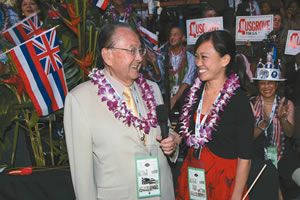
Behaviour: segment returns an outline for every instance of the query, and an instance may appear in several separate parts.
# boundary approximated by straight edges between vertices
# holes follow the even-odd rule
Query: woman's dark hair
[[[133,29],[128,24],[116,22],[114,23],[110,23],[103,26],[98,37],[97,44],[97,49],[99,56],[100,67],[99,65],[98,68],[101,69],[104,67],[104,61],[102,57],[101,52],[103,48],[110,48],[114,46],[115,42],[113,38],[114,38],[114,34],[117,28],[126,28],[131,30],[136,33],[137,32]]]
[[[16,8],[19,19],[20,20],[24,19],[26,17],[23,14],[22,10],[22,6],[23,0],[18,0],[17,3],[17,8]],[[42,21],[43,21],[45,17],[44,14],[45,12],[42,6],[41,5],[41,1],[39,0],[34,0],[34,1],[37,5],[40,11],[38,15],[39,16],[39,20]]]
[[[250,84],[250,80],[247,74],[246,73],[246,67],[244,59],[241,54],[237,54],[236,52],[236,48],[235,41],[232,35],[227,31],[221,30],[217,30],[219,31],[214,31],[205,33],[200,36],[196,42],[194,49],[194,52],[196,52],[199,46],[203,43],[207,41],[212,41],[212,43],[215,49],[219,54],[221,58],[227,54],[230,55],[231,58],[229,63],[226,67],[226,76],[228,77],[232,74],[238,74],[241,87],[241,88],[247,91]]]

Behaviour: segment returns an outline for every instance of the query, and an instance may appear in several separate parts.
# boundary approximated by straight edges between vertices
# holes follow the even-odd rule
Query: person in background
[[[243,0],[242,3],[239,4],[237,9],[236,16],[253,16],[260,15],[261,13],[259,5],[256,0]]]
[[[20,20],[21,20],[33,14],[34,13],[39,13],[38,16],[39,16],[39,20],[42,21],[45,19],[44,12],[42,9],[41,5],[40,0],[18,0],[17,3],[17,11],[19,19]]]
[[[255,152],[254,157],[263,160],[271,160],[273,164],[278,170],[280,187],[285,187],[294,187],[296,193],[290,194],[289,195],[296,195],[292,198],[299,198],[300,193],[300,161],[291,144],[295,126],[294,121],[294,106],[293,102],[284,97],[284,87],[282,83],[285,79],[281,78],[280,74],[280,70],[277,66],[271,69],[265,66],[261,68],[258,66],[255,78],[254,78],[257,90],[257,95],[252,97],[250,100],[255,118],[254,139],[255,137]],[[290,199],[292,197],[287,198],[283,193],[284,199]],[[279,189],[279,197],[281,197],[281,192]],[[288,191],[288,189],[286,188],[281,191]]]
[[[145,51],[141,44],[139,37],[129,25],[124,23],[112,23],[104,26],[99,35],[98,46],[101,53],[100,60],[103,66],[97,66],[98,70],[91,72],[91,80],[80,84],[68,93],[65,104],[64,113],[64,125],[72,178],[76,199],[81,200],[112,199],[124,199],[137,200],[140,196],[155,200],[174,200],[174,192],[171,171],[167,159],[172,162],[176,161],[178,153],[178,146],[172,133],[166,138],[162,139],[161,132],[157,120],[156,105],[164,104],[158,85],[139,76],[139,72]]]
[[[273,14],[274,15],[273,22],[273,30],[272,32],[268,34],[267,39],[263,40],[261,45],[260,43],[260,49],[258,49],[255,53],[255,55],[251,61],[251,70],[254,75],[256,71],[257,61],[261,58],[262,58],[264,63],[266,62],[265,58],[267,58],[267,54],[271,52],[273,59],[274,64],[279,67],[281,68],[281,73],[282,77],[285,77],[285,65],[287,61],[286,57],[288,56],[284,55],[285,48],[287,36],[287,31],[283,26],[283,18],[280,13],[275,11]],[[280,66],[278,65],[278,61],[280,61]]]
[[[170,92],[171,96],[169,105],[171,110],[173,109],[176,103],[180,98],[183,92],[187,87],[191,85],[195,76],[196,70],[195,61],[195,57],[190,52],[186,50],[184,43],[185,39],[185,35],[182,29],[177,26],[172,26],[169,32],[169,43],[166,49],[164,59],[160,57],[158,60],[158,64],[161,71],[163,86],[163,90],[165,94]],[[170,91],[166,91],[164,91],[166,87],[165,83],[166,79],[165,77],[169,77],[169,85]],[[168,71],[165,71],[166,67],[169,67]],[[169,102],[164,102],[167,104]]]
[[[215,8],[211,7],[213,6],[207,5],[202,11],[202,18],[215,17],[217,16],[217,12],[216,12]]]
[[[185,96],[185,104],[182,111],[180,122],[177,129],[183,138],[183,140],[189,148],[188,152],[180,171],[181,173],[178,179],[179,186],[176,190],[176,200],[183,200],[193,199],[189,194],[193,195],[189,188],[199,192],[197,186],[193,186],[194,178],[191,168],[204,169],[205,180],[202,181],[201,194],[207,194],[207,200],[222,199],[241,200],[246,190],[246,183],[251,163],[250,157],[252,152],[253,128],[254,119],[249,101],[246,93],[249,79],[245,72],[246,69],[243,57],[239,54],[236,54],[235,41],[231,34],[226,31],[215,31],[202,34],[198,39],[195,45],[195,62],[198,69],[198,76]]]
[[[157,58],[156,54],[152,51],[148,50],[148,52],[144,57],[142,63],[141,73],[143,74],[145,78],[158,83],[161,79],[161,73],[157,62]]]
[[[294,59],[290,62],[286,64],[286,78],[287,80],[285,81],[287,90],[289,92],[289,96],[290,98],[293,102],[295,106],[295,134],[294,132],[295,144],[297,153],[300,154],[300,86],[299,88],[300,82],[300,51],[298,54],[294,56]]]
[[[285,29],[294,30],[300,30],[300,5],[299,1],[295,0],[291,0],[293,1],[290,1],[285,12],[284,18],[283,22],[284,26]]]
[[[273,14],[273,9],[272,5],[270,1],[264,1],[261,5],[261,15],[268,15]]]
[[[106,24],[109,23],[116,22],[120,22],[129,24],[133,29],[137,29],[136,26],[140,23],[142,23],[142,20],[137,14],[134,10],[134,9],[131,5],[126,3],[126,0],[112,0],[111,3],[105,11],[103,18],[105,20]]]

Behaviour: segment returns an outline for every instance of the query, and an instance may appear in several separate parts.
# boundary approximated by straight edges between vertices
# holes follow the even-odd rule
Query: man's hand
[[[175,136],[171,134],[166,139],[162,140],[162,136],[156,136],[156,140],[160,142],[160,146],[162,149],[164,153],[164,154],[169,155],[171,155],[176,149],[176,143]]]

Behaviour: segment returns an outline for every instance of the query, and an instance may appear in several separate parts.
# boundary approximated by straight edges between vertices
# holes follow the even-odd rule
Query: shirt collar
[[[103,72],[108,81],[112,86],[117,93],[122,99],[124,98],[123,94],[125,87],[123,84],[111,76],[107,70],[105,69],[104,68]],[[130,87],[132,88],[134,86],[134,82]]]

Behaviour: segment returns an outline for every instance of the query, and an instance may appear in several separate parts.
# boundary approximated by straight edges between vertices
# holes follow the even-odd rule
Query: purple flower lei
[[[108,109],[114,113],[115,118],[119,120],[123,120],[123,123],[130,127],[132,125],[140,130],[143,130],[147,135],[149,132],[151,127],[156,127],[158,122],[157,123],[156,110],[156,102],[154,98],[153,92],[150,87],[142,76],[142,73],[136,81],[138,85],[142,92],[142,97],[145,102],[149,112],[147,115],[147,118],[142,117],[141,119],[133,115],[133,113],[128,109],[124,100],[120,100],[116,94],[115,90],[111,86],[106,79],[102,71],[100,70],[95,71],[93,70],[90,75],[92,82],[96,85],[98,85],[98,94],[101,98],[101,102],[107,102]]]
[[[124,22],[127,23],[129,19],[130,14],[132,10],[132,6],[131,5],[127,5],[125,11],[124,18]],[[118,22],[119,20],[115,11],[115,9],[111,9],[111,14],[114,20],[114,22]]]
[[[193,104],[196,104],[197,98],[196,91],[201,88],[202,83],[199,77],[196,79],[188,94],[186,99],[187,103],[183,106],[183,113],[180,118],[182,122],[182,126],[180,127],[182,136],[187,138],[186,142],[189,147],[196,146],[203,146],[207,142],[212,139],[211,135],[213,130],[217,130],[213,127],[219,124],[217,122],[220,118],[218,114],[220,110],[224,112],[224,108],[227,104],[234,93],[236,89],[240,87],[238,78],[239,78],[236,74],[232,74],[226,81],[222,90],[220,91],[222,95],[217,102],[213,104],[210,116],[207,120],[203,128],[200,129],[200,136],[191,135],[191,131],[189,131],[190,122],[189,124],[190,117],[189,113],[192,108]]]

